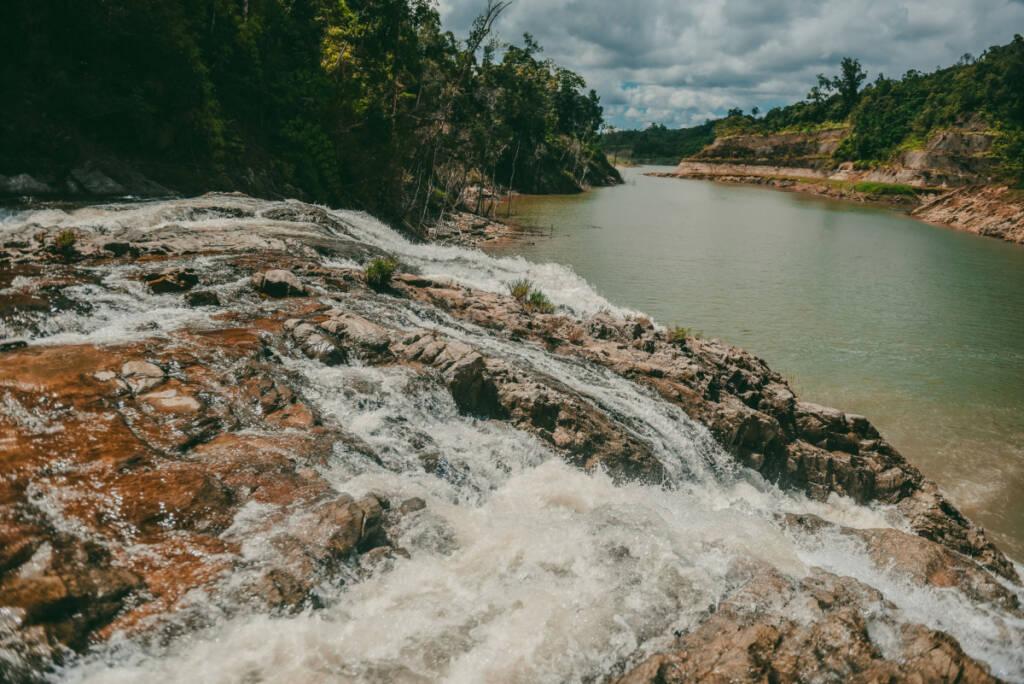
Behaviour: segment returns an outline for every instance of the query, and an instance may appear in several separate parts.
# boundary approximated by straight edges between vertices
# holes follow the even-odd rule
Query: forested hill
[[[1024,175],[1024,37],[1017,35],[1009,45],[992,47],[976,58],[966,54],[956,65],[929,73],[910,71],[896,80],[880,74],[870,82],[857,59],[843,59],[838,76],[820,76],[803,101],[766,112],[733,110],[725,117],[694,128],[672,131],[656,125],[644,131],[617,132],[603,136],[606,149],[642,161],[672,157],[676,160],[694,155],[694,141],[710,143],[730,136],[844,130],[841,142],[831,154],[832,163],[852,162],[862,169],[891,163],[902,152],[923,148],[936,133],[955,127],[982,131],[994,141],[987,154],[993,174],[1020,181]]]
[[[490,29],[506,3],[491,2],[464,40],[443,30],[433,0],[5,0],[0,11],[0,74],[5,112],[0,119],[0,175],[28,174],[54,191],[75,187],[83,165],[100,167],[116,181],[137,173],[182,193],[234,188],[267,195],[296,195],[322,202],[361,208],[414,225],[454,204],[464,188],[477,183],[534,192],[572,192],[588,184],[614,183],[618,176],[598,147],[603,108],[580,76],[543,58],[541,48],[527,35],[522,46],[497,44]]]
[[[695,154],[715,140],[715,126],[712,121],[699,126],[679,129],[670,129],[660,124],[654,124],[644,130],[634,130],[608,131],[602,137],[602,144],[608,156],[616,160],[631,161],[638,163],[674,165],[682,158]]]

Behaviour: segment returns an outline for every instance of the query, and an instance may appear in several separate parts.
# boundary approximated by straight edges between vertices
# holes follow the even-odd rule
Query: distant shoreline
[[[674,172],[649,172],[644,175],[655,177],[706,180],[715,182],[756,186],[825,197],[835,200],[880,206],[897,210],[929,224],[996,238],[1019,245],[1024,245],[1024,192],[1013,190],[1004,185],[978,185],[955,188],[912,188],[913,192],[907,192],[907,186],[877,183],[863,185],[874,191],[860,191],[856,182],[831,179],[825,173],[812,169],[769,167],[739,164],[718,164],[683,160]]]

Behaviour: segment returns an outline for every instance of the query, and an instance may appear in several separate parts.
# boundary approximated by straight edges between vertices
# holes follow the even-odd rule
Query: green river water
[[[661,323],[683,325],[759,354],[788,379],[802,399],[866,415],[903,454],[937,482],[968,515],[985,526],[1016,561],[1024,561],[1024,247],[924,224],[894,212],[760,188],[644,176],[651,168],[625,169],[626,184],[574,196],[517,198],[513,211],[518,223],[533,228],[528,239],[487,247],[489,253],[568,264],[613,303],[648,313]]]

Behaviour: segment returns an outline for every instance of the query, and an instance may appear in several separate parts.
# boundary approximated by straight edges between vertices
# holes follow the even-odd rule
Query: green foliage
[[[52,254],[58,256],[68,261],[74,259],[77,255],[77,235],[72,229],[64,229],[57,233],[47,250]],[[45,234],[37,237],[37,239],[45,239]]]
[[[324,202],[353,205],[414,226],[457,203],[466,185],[479,182],[526,191],[566,191],[617,177],[597,145],[603,112],[597,97],[580,76],[539,57],[540,47],[527,35],[523,46],[487,44],[492,23],[507,5],[492,1],[465,42],[443,30],[434,0],[112,0],[66,3],[8,0],[0,26],[0,80],[12,94],[0,120],[0,174],[69,168],[98,156],[122,159],[159,181],[186,192],[234,187],[265,194],[300,194]]]
[[[912,70],[897,80],[880,75],[864,88],[865,74],[857,59],[843,58],[838,76],[820,75],[804,101],[772,109],[760,117],[732,108],[725,117],[694,128],[670,131],[658,126],[644,131],[616,132],[605,136],[605,149],[611,152],[632,148],[637,159],[638,140],[660,140],[670,133],[679,140],[708,141],[742,134],[809,133],[827,129],[844,128],[850,130],[833,156],[836,162],[851,161],[857,169],[866,169],[892,161],[901,151],[921,149],[938,130],[983,124],[996,133],[991,170],[1006,179],[1024,184],[1024,37],[1017,35],[1009,45],[991,47],[977,59],[967,56],[957,64],[928,74]],[[677,145],[667,157],[683,157],[695,154],[697,149]],[[877,194],[907,194],[898,186],[871,190]]]
[[[506,285],[511,296],[521,304],[525,310],[531,313],[538,313],[549,314],[554,312],[555,306],[543,292],[535,287],[533,282],[526,278],[513,281]]]
[[[602,137],[601,144],[607,155],[616,155],[627,158],[634,163],[663,164],[675,165],[683,158],[692,156],[715,140],[714,123],[708,122],[699,126],[680,129],[669,129],[659,124],[655,124],[642,131],[607,131]]]
[[[888,196],[913,196],[917,194],[918,190],[911,186],[902,184],[892,184],[888,183],[863,181],[855,183],[853,187],[855,191],[871,195]]]
[[[368,286],[373,289],[379,291],[387,289],[389,287],[392,277],[399,264],[394,259],[383,257],[379,257],[372,259],[365,269],[365,279]]]
[[[529,294],[524,304],[525,309],[529,312],[533,313],[548,314],[553,313],[555,309],[554,305],[542,291],[534,289]]]
[[[994,145],[996,156],[999,160],[999,170],[1004,177],[1015,180],[1017,188],[1024,188],[1024,127],[1016,128],[1008,128],[1000,131]]]
[[[527,279],[519,279],[507,284],[510,295],[519,302],[525,302],[530,293],[533,288],[533,282]]]
[[[77,237],[74,231],[70,229],[64,229],[57,234],[54,241],[54,247],[60,251],[68,251],[74,249],[75,245],[77,241]]]
[[[667,337],[669,342],[673,344],[685,344],[688,338],[692,337],[692,332],[690,328],[679,326],[673,326],[667,329]]]
[[[850,115],[852,130],[835,155],[838,160],[888,161],[899,151],[918,146],[937,130],[980,121],[987,122],[1002,133],[996,143],[997,171],[1008,178],[1022,178],[1021,148],[1015,143],[1024,127],[1024,40],[1019,34],[1009,45],[989,48],[978,60],[964,59],[959,64],[927,74],[911,71],[898,80],[888,79],[881,75],[865,89],[858,105]]]

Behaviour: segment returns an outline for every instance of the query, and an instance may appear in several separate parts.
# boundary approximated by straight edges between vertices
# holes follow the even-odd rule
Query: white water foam
[[[554,682],[596,680],[667,645],[673,630],[687,630],[743,578],[742,563],[764,563],[799,578],[814,565],[857,578],[881,590],[906,619],[951,632],[971,655],[989,663],[997,674],[1010,679],[1024,679],[1020,621],[947,589],[922,588],[871,562],[865,550],[845,536],[787,531],[778,520],[783,513],[811,513],[851,527],[906,526],[893,510],[837,498],[823,504],[777,490],[721,452],[705,429],[656,395],[603,369],[506,340],[411,302],[394,299],[375,302],[374,316],[400,328],[429,327],[517,366],[549,375],[600,407],[624,429],[645,442],[666,467],[670,486],[616,485],[603,473],[586,474],[565,464],[540,440],[510,426],[461,416],[443,386],[408,369],[353,366],[328,368],[306,359],[288,362],[304,379],[304,393],[326,418],[370,444],[383,460],[381,466],[338,444],[322,471],[330,482],[350,494],[380,493],[395,501],[418,495],[428,507],[404,519],[396,541],[411,553],[360,582],[323,587],[324,609],[286,617],[241,612],[227,618],[211,603],[212,626],[156,646],[121,638],[56,675],[75,682],[195,681]],[[412,243],[365,214],[336,211],[329,214],[341,227],[266,220],[259,213],[303,205],[218,196],[196,200],[31,213],[3,221],[0,231],[14,233],[36,226],[70,226],[114,236],[130,230],[142,233],[267,231],[276,235],[359,240],[390,252],[425,274],[449,278],[484,290],[501,291],[510,279],[531,278],[559,304],[582,313],[616,309],[569,269],[512,259],[495,259],[473,250]],[[177,298],[149,295],[122,266],[105,272],[101,285],[70,293],[93,302],[92,312],[60,324],[41,341],[120,342],[125,336],[166,332],[178,327],[214,325],[204,312],[186,309]],[[266,542],[250,523],[265,512],[247,506],[229,532],[245,539],[246,558],[257,563]],[[233,207],[249,215],[241,219],[192,210],[193,205]],[[870,629],[880,648],[892,650],[894,636],[881,621]],[[237,306],[261,306],[255,298],[245,299],[242,283],[226,284]],[[333,303],[357,309],[365,304],[341,295]]]

